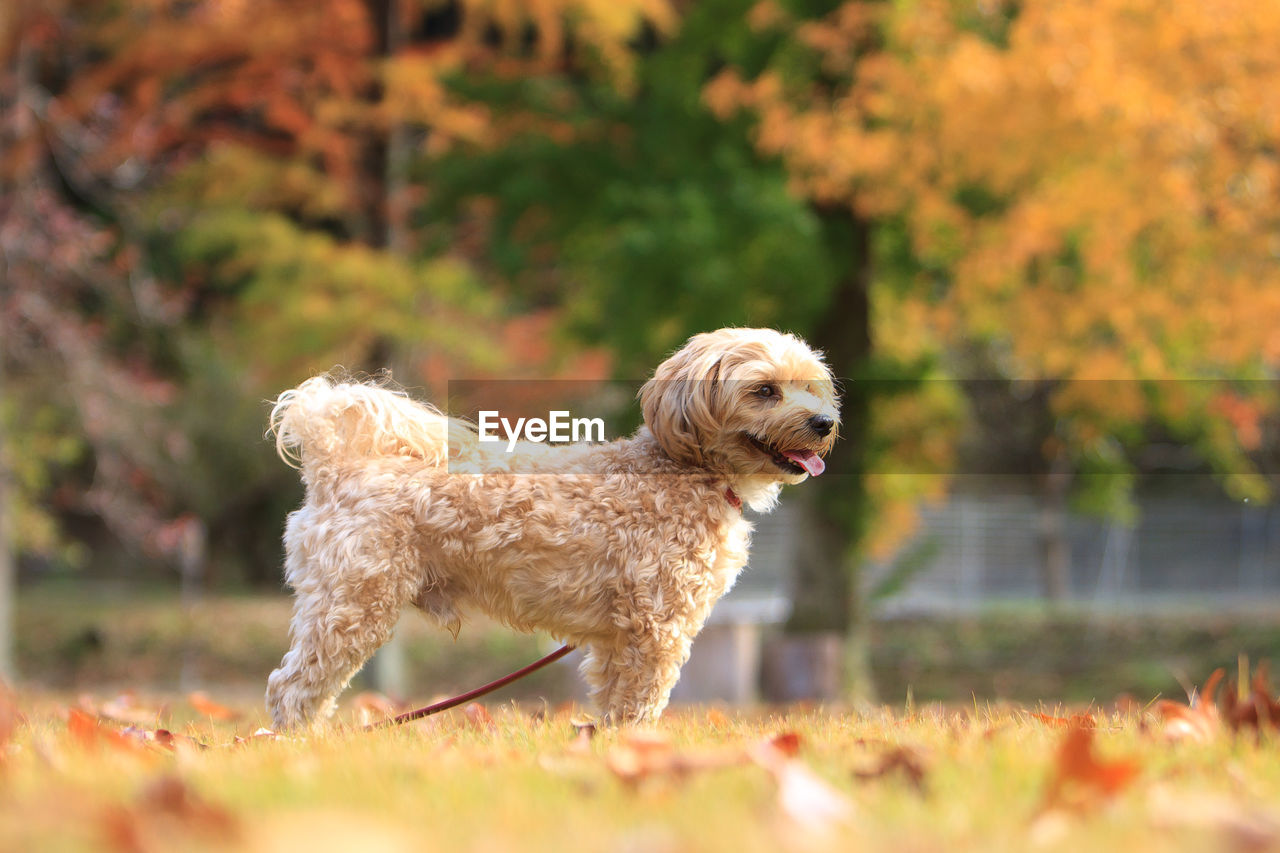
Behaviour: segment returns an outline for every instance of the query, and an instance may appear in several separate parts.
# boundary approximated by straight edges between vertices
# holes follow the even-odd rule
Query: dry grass
[[[375,704],[354,696],[346,705],[345,727],[304,738],[247,737],[264,722],[258,708],[234,708],[236,720],[214,720],[216,701],[199,715],[187,698],[119,700],[24,693],[6,707],[23,715],[9,729],[0,779],[0,849],[156,851],[182,849],[289,850],[507,850],[770,851],[782,849],[984,850],[1061,849],[1263,849],[1280,839],[1280,761],[1272,735],[1209,725],[1203,735],[1176,740],[1149,709],[1093,716],[1088,755],[1065,748],[1065,719],[1014,707],[929,708],[910,714],[881,707],[860,713],[798,708],[737,714],[714,710],[681,710],[666,717],[655,736],[604,730],[589,740],[573,727],[574,709],[543,711],[496,705],[375,733],[354,729],[359,708]],[[150,741],[159,727],[199,742],[201,747],[178,738],[172,750]],[[795,733],[798,753],[769,744],[780,733]]]

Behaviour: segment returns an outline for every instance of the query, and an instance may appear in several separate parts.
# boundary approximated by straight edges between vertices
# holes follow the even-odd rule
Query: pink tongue
[[[816,477],[823,473],[825,469],[825,462],[811,450],[798,450],[796,451],[786,451],[782,454],[791,461],[805,469],[809,475]]]

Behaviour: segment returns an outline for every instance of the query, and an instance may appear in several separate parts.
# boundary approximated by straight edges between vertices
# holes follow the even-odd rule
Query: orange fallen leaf
[[[1267,728],[1274,728],[1280,725],[1280,701],[1273,699],[1269,682],[1269,664],[1264,660],[1259,665],[1250,685],[1249,692],[1242,697],[1234,682],[1229,684],[1224,692],[1222,704],[1222,715],[1233,730],[1237,731],[1242,728],[1252,728],[1258,731]],[[1247,675],[1247,671],[1242,673],[1242,678]]]
[[[131,738],[138,742],[172,752],[184,747],[189,747],[200,750],[209,749],[208,745],[188,736],[174,733],[166,729],[156,729],[152,730],[135,727],[129,727],[120,732],[123,736]]]
[[[709,708],[706,713],[706,720],[709,725],[715,728],[723,728],[729,725],[729,717],[722,711],[716,708]]]
[[[777,785],[779,808],[784,818],[807,835],[824,837],[850,821],[854,811],[852,801],[818,776],[794,756],[799,752],[800,737],[792,731],[775,735],[749,747],[689,752],[676,750],[667,736],[658,732],[635,730],[627,733],[606,755],[606,766],[623,782],[633,788],[648,780],[659,778],[683,778],[693,772],[737,766],[750,762],[766,769]]]
[[[1216,703],[1216,694],[1225,671],[1219,668],[1210,675],[1202,690],[1192,696],[1188,705],[1168,700],[1157,702],[1154,709],[1164,722],[1164,738],[1172,743],[1187,740],[1197,742],[1206,742],[1218,734],[1221,729],[1221,718]]]
[[[1140,768],[1133,760],[1103,760],[1097,757],[1093,748],[1095,730],[1077,725],[1067,730],[1057,754],[1053,774],[1046,789],[1042,811],[1060,808],[1076,810],[1086,809],[1113,798],[1136,778]]]
[[[1074,714],[1066,718],[1047,715],[1040,713],[1030,713],[1031,717],[1051,727],[1069,728],[1073,727],[1086,728],[1096,728],[1097,724],[1094,716],[1090,714]]]
[[[768,739],[767,743],[787,757],[795,757],[799,752],[801,744],[801,738],[796,732],[784,732],[772,736]]]
[[[71,737],[84,749],[95,750],[102,745],[134,752],[147,752],[142,742],[115,729],[103,726],[97,718],[79,709],[73,708],[68,710],[67,727]]]
[[[633,786],[643,780],[656,775],[676,772],[675,752],[667,738],[655,732],[636,730],[627,733],[618,744],[612,747],[606,755],[606,766],[623,782]]]
[[[647,780],[662,777],[683,778],[692,772],[737,765],[746,762],[746,754],[740,749],[688,752],[677,752],[666,736],[657,732],[636,730],[627,733],[620,742],[610,749],[606,755],[606,766],[625,784],[634,787]]]
[[[120,851],[140,851],[172,849],[189,846],[193,836],[225,843],[235,842],[241,835],[239,821],[227,810],[210,802],[196,793],[182,780],[173,776],[163,776],[144,788],[132,805],[112,809],[104,816],[103,829],[110,846]]]
[[[751,760],[768,772],[777,784],[779,811],[792,825],[810,837],[824,838],[849,825],[854,815],[854,806],[852,800],[819,777],[802,762],[776,746],[774,737],[747,750]]]
[[[187,695],[187,701],[196,712],[215,721],[231,721],[239,718],[241,714],[213,700],[204,691],[195,691]]]
[[[396,716],[400,709],[398,704],[383,694],[371,691],[365,691],[356,695],[353,700],[353,707],[356,712],[360,725],[365,726]]]
[[[96,718],[78,709],[69,709],[67,724],[68,730],[72,737],[83,746],[96,746],[99,740],[98,733],[99,724]]]
[[[465,706],[463,711],[469,726],[478,731],[497,732],[497,725],[485,707],[481,703],[473,702]]]

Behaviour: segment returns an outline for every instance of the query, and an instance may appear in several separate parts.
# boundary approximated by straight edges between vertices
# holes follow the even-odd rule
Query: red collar
[[[726,486],[725,489],[724,495],[727,501],[736,509],[740,511],[742,510],[742,502],[740,498],[730,486]]]

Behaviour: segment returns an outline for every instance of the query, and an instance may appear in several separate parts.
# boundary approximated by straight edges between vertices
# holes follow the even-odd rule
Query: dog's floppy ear
[[[675,461],[696,466],[703,465],[705,438],[719,427],[719,387],[720,365],[724,354],[700,345],[701,335],[693,338],[687,345],[661,364],[639,393],[644,421],[664,452]]]

